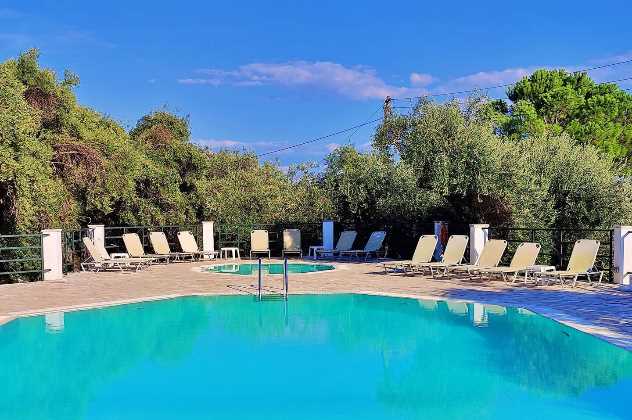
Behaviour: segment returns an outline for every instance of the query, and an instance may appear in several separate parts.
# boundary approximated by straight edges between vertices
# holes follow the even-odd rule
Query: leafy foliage
[[[537,70],[531,75],[522,79],[507,91],[507,96],[514,103],[509,107],[503,100],[504,107],[497,104],[493,107],[500,115],[498,119],[501,129],[505,134],[520,138],[547,134],[554,135],[565,133],[575,140],[583,144],[591,144],[618,159],[628,159],[632,154],[632,96],[614,84],[597,84],[584,73],[569,73],[563,70]]]
[[[3,217],[0,232],[29,232],[50,227],[74,228],[89,223],[104,223],[110,225],[147,225],[191,223],[207,218],[235,223],[242,222],[316,221],[329,214],[331,205],[323,190],[309,170],[297,168],[287,175],[274,165],[260,165],[254,156],[227,152],[214,153],[191,143],[188,121],[164,111],[157,111],[142,117],[129,134],[115,121],[77,103],[72,88],[79,83],[78,77],[68,71],[59,82],[53,72],[39,67],[37,50],[31,50],[16,59],[0,64],[0,211]]]

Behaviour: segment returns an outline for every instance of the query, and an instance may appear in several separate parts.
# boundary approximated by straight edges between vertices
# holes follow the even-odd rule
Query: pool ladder
[[[286,302],[288,298],[288,259],[284,257],[283,268],[283,295],[268,295],[271,296],[278,296],[282,297]],[[262,258],[258,258],[258,292],[257,297],[258,301],[262,301],[262,287],[263,281]]]

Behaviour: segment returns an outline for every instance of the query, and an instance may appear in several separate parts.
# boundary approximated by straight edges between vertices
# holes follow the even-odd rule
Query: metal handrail
[[[288,260],[286,256],[283,263],[283,297],[286,302],[288,299],[289,282],[288,273]],[[262,292],[263,280],[262,278],[263,274],[262,259],[260,256],[258,259],[258,285],[257,300],[260,301],[262,300]]]

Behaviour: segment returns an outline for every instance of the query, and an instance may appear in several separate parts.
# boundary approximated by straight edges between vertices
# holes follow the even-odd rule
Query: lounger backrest
[[[103,243],[104,242],[100,242],[96,243],[93,241],[96,251],[100,254],[102,258],[106,260],[111,258]]]
[[[527,267],[535,265],[538,256],[541,249],[540,244],[536,243],[521,243],[516,250],[512,259],[510,263],[511,268],[516,268],[526,269]]]
[[[430,262],[434,253],[436,247],[437,241],[436,235],[422,235],[418,241],[417,246],[411,259],[412,262],[419,263],[423,263]]]
[[[467,235],[451,235],[448,240],[445,249],[442,261],[443,263],[451,265],[456,264],[460,264],[463,260],[464,255],[468,244],[469,238]]]
[[[91,257],[94,262],[101,262],[103,261],[103,257],[101,255],[97,250],[92,240],[88,237],[83,237],[82,240],[85,247],[88,252],[89,256]]]
[[[163,232],[149,232],[149,236],[152,247],[155,253],[161,255],[169,255],[171,252],[166,236]]]
[[[573,248],[566,271],[577,273],[584,273],[593,268],[599,248],[600,242],[596,240],[581,239],[576,242]]]
[[[382,246],[386,233],[387,232],[381,231],[374,231],[369,238],[364,248],[364,252],[374,252],[379,250]]]
[[[484,246],[482,251],[476,264],[481,267],[494,267],[498,266],[507,246],[507,241],[505,240],[492,239],[487,241]]]
[[[124,242],[127,252],[130,257],[142,257],[146,255],[144,251],[143,246],[137,233],[127,233],[122,235],[122,238]]]
[[[340,251],[346,251],[351,250],[355,241],[357,235],[357,231],[343,231],[340,235],[335,250]]]
[[[301,251],[301,231],[298,229],[285,229],[283,232],[283,249],[286,251]]]
[[[200,252],[195,238],[191,232],[187,231],[180,231],[177,235],[181,248],[183,252],[191,253],[195,253]]]
[[[269,236],[267,230],[253,230],[251,233],[251,251],[269,251]]]

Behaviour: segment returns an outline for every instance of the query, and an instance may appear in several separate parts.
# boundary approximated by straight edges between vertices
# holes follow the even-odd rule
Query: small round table
[[[229,257],[229,251],[231,254],[230,259],[236,260],[235,259],[241,260],[240,251],[238,247],[224,247],[220,249],[220,258],[223,258],[228,259]]]
[[[540,278],[547,272],[555,271],[556,270],[555,266],[545,265],[534,265],[526,268],[525,273],[525,285],[530,274],[533,279],[535,284],[538,284],[540,282]]]

